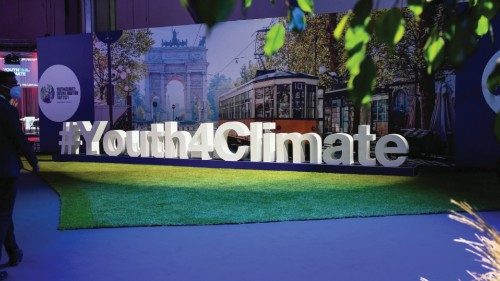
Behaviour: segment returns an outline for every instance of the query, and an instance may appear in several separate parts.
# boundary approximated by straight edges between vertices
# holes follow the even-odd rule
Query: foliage
[[[405,30],[405,21],[402,14],[401,10],[397,8],[392,8],[386,12],[381,15],[375,27],[375,33],[378,39],[382,42],[392,47],[394,47],[403,37]]]
[[[218,97],[222,94],[231,89],[232,89],[232,80],[228,77],[223,74],[216,74],[211,78],[209,82],[207,98],[211,109],[213,110],[212,115],[209,119],[213,120],[217,119],[219,115]]]
[[[345,78],[348,75],[346,65],[348,53],[344,51],[345,40],[343,35],[353,16],[352,12],[341,14],[328,14],[308,16],[307,20],[310,27],[300,33],[287,30],[285,45],[274,55],[266,59],[266,68],[300,72],[319,76],[319,83],[323,88],[344,87]],[[405,24],[405,35],[395,46],[389,46],[376,37],[367,44],[364,56],[372,59],[378,74],[374,82],[378,88],[384,88],[392,83],[414,81],[418,84],[422,82],[421,75],[427,74],[425,60],[421,50],[429,33],[424,26],[422,20],[417,20],[409,9],[401,9],[402,20]],[[429,24],[433,25],[442,26],[445,21],[441,15],[437,14]],[[376,22],[385,11],[371,11],[369,17]],[[325,73],[318,72],[320,67],[330,72],[335,72],[339,78],[334,79]],[[427,94],[432,97],[425,100],[433,103],[428,106],[433,109],[434,95],[434,88],[431,84],[433,90]],[[440,70],[435,76],[440,77],[444,75]],[[425,94],[423,85],[420,89],[421,94]],[[369,102],[369,96],[365,95],[365,102]],[[359,77],[355,83],[359,83]],[[285,22],[286,18],[280,21]]]
[[[209,28],[213,27],[216,23],[226,20],[230,15],[235,6],[236,0],[181,0],[181,4],[189,10],[196,21],[205,23]],[[253,2],[248,0],[243,0],[243,5],[245,8],[249,8]]]
[[[125,97],[136,90],[137,84],[144,76],[146,71],[145,66],[141,59],[142,56],[149,51],[153,44],[152,34],[149,29],[140,29],[136,30],[125,30],[119,40],[111,45],[111,61],[112,75],[111,79],[113,84],[115,84],[115,93],[119,96]],[[94,44],[93,55],[95,88],[94,93],[103,99],[107,91],[108,77],[108,70],[107,47],[105,44],[94,37]]]
[[[326,15],[308,16],[307,20],[310,27],[300,33],[295,32],[288,30],[286,36],[286,40],[283,47],[274,55],[266,58],[266,67],[269,69],[275,69],[283,71],[291,71],[318,75],[320,79],[319,84],[327,88],[331,88],[333,81],[328,75],[319,73],[319,68],[324,67],[343,75],[345,71],[344,65],[345,57],[341,49],[335,47],[336,42],[332,42],[331,36],[328,32],[329,28],[336,19],[337,15]],[[331,64],[332,59],[340,62],[332,68]],[[285,18],[280,21],[284,22]]]
[[[284,45],[285,39],[285,30],[284,26],[280,23],[275,23],[270,29],[266,36],[266,41],[264,47],[264,53],[268,56],[270,56],[274,54]]]
[[[490,225],[480,216],[474,210],[471,205],[463,201],[459,202],[451,199],[452,204],[460,208],[468,214],[466,215],[453,210],[452,210],[449,218],[453,220],[469,226],[481,233],[482,234],[475,234],[477,241],[472,241],[464,238],[454,239],[455,242],[464,244],[469,248],[465,249],[479,258],[475,260],[480,262],[483,268],[488,271],[484,273],[478,273],[467,270],[467,273],[472,277],[474,281],[496,281],[500,280],[500,235],[496,229]],[[420,281],[430,281],[426,278],[420,277]]]
[[[484,273],[480,273],[467,271],[472,278],[477,281],[493,281],[500,280],[500,234],[482,218],[478,215],[468,203],[451,200],[454,205],[458,206],[466,212],[470,216],[453,211],[449,217],[454,220],[469,226],[480,232],[482,234],[475,234],[477,241],[472,241],[462,238],[453,240],[468,246],[467,251],[473,254],[479,258],[477,261],[481,263],[483,268],[488,271]]]
[[[313,13],[314,8],[314,4],[313,0],[297,0],[298,7],[304,12],[307,13]]]
[[[427,75],[433,75],[438,72],[445,62],[449,61],[454,66],[460,65],[469,54],[474,51],[479,38],[489,33],[493,39],[493,33],[490,23],[498,11],[499,1],[495,0],[469,0],[469,8],[461,9],[457,0],[408,0],[408,8],[412,15],[414,21],[422,21],[420,34],[425,34],[424,42],[421,46]],[[371,17],[371,12],[374,7],[372,0],[358,0],[353,10],[343,16],[336,27],[332,27],[331,31],[337,40],[344,40],[344,48],[347,54],[346,68],[349,74],[348,86],[353,95],[352,99],[359,103],[369,101],[380,71],[375,59],[368,51],[369,45],[373,43],[386,46],[380,47],[394,50],[407,34],[407,21],[403,11],[396,6],[400,1],[395,2],[394,7],[380,13],[376,19]],[[180,0],[184,3],[201,14],[210,28],[218,21],[226,19],[229,14],[227,10],[234,6],[234,0],[222,4],[223,0],[216,0],[208,1],[203,9],[198,7],[203,0]],[[289,30],[303,33],[306,29],[307,15],[314,14],[314,0],[286,0],[289,10],[287,19]],[[286,45],[285,40],[284,24],[281,22],[274,25],[268,32],[265,51],[266,55],[271,56],[279,53],[279,49]],[[435,21],[434,16],[439,14],[443,20],[439,28],[430,29],[430,22]],[[251,5],[252,1],[243,0],[243,6],[248,9]],[[445,54],[449,57],[447,61]]]
[[[256,73],[259,68],[258,64],[251,63],[253,62],[249,60],[248,64],[243,64],[240,69],[240,78],[235,81],[235,85],[233,86],[239,86],[244,84],[255,78],[256,74]]]

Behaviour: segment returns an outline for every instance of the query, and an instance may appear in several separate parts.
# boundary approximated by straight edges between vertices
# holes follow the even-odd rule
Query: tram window
[[[234,97],[234,103],[233,107],[234,115],[233,119],[240,119],[249,118],[249,101],[248,96],[249,96],[248,92],[246,92],[238,95]]]
[[[351,113],[352,111],[350,107],[345,105],[345,106],[342,107],[341,121],[342,120],[341,128],[340,128],[342,132],[346,133],[350,133],[351,132],[352,124],[352,115]]]
[[[292,86],[293,92],[292,90],[293,101],[292,105],[293,107],[293,118],[296,119],[300,119],[304,118],[305,114],[304,115],[305,107],[305,98],[304,83],[302,82],[295,82],[291,84],[293,85]]]
[[[290,85],[288,84],[285,84],[281,85],[277,85],[277,102],[278,114],[278,118],[290,118]]]
[[[332,131],[336,133],[341,131],[340,127],[341,127],[342,118],[340,110],[341,110],[341,99],[335,99],[333,100],[332,101]]]
[[[274,97],[273,88],[271,87],[267,87],[265,88],[264,89],[264,117],[267,118],[273,118],[274,116],[273,111],[274,113]]]
[[[250,118],[250,105],[249,92],[245,92],[242,96],[242,106],[243,118]]]
[[[255,90],[255,118],[264,118],[264,98],[263,100],[264,94],[264,89],[262,88],[260,88]]]
[[[316,86],[312,85],[307,85],[306,113],[306,118],[310,119],[314,119],[315,118],[316,94]]]

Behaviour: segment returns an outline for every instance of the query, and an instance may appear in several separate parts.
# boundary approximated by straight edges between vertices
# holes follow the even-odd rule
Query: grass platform
[[[500,209],[500,188],[496,174],[492,172],[473,172],[461,173],[450,171],[422,171],[416,177],[360,175],[302,172],[242,170],[144,165],[66,162],[54,162],[47,159],[41,162],[41,176],[60,194],[61,202],[60,229],[67,229],[132,226],[183,225],[241,223],[356,217],[379,216],[446,212],[454,208],[449,202],[451,198],[466,201],[481,210]]]

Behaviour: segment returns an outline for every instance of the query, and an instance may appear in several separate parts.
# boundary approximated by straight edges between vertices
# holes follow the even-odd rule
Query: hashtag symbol
[[[68,155],[75,154],[79,154],[79,149],[82,142],[80,139],[80,132],[76,122],[64,122],[63,125],[62,131],[58,132],[62,139],[58,142],[61,148],[61,155],[68,154]]]

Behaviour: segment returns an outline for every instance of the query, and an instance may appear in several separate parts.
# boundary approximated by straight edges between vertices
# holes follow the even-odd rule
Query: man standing
[[[21,155],[25,156],[32,167],[35,174],[39,169],[37,160],[32,148],[21,129],[18,112],[15,106],[20,98],[20,88],[13,72],[8,72],[0,71],[0,240],[5,246],[9,259],[8,266],[15,266],[22,260],[23,254],[16,242],[14,234],[14,226],[12,216],[17,189],[14,183],[19,176],[22,165],[20,158]],[[0,281],[7,279],[7,272],[0,270]]]

